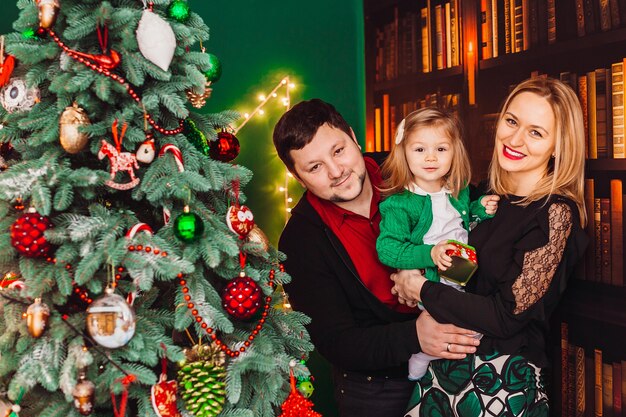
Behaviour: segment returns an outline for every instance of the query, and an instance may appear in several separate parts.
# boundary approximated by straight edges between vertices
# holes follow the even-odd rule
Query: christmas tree
[[[270,245],[245,205],[243,190],[252,172],[231,162],[238,155],[239,142],[227,129],[239,116],[231,110],[212,115],[190,112],[190,105],[201,108],[221,74],[219,59],[204,50],[210,30],[184,0],[156,0],[150,4],[137,0],[18,0],[20,12],[12,33],[2,37],[0,55],[0,169],[0,415],[28,416],[276,416],[290,392],[290,362],[298,361],[292,372],[305,381],[309,373],[300,361],[312,348],[306,331],[307,317],[286,307],[285,293],[275,289],[290,280],[280,265],[282,255]]]

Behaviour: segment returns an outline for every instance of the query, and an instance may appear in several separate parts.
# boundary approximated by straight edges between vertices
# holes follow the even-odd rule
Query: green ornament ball
[[[220,78],[222,73],[222,66],[220,60],[215,55],[208,53],[209,63],[208,70],[204,72],[204,74],[207,80],[213,83],[217,82]]]
[[[202,220],[197,214],[189,212],[184,212],[175,219],[174,224],[174,233],[177,238],[186,243],[190,243],[199,239],[202,235],[204,231],[204,225]]]
[[[189,19],[190,15],[190,10],[189,6],[186,1],[180,0],[175,0],[169,5],[168,10],[168,15],[179,22],[184,23]]]

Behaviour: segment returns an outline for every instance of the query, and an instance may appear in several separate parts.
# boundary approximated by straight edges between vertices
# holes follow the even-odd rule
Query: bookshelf
[[[485,178],[493,147],[493,131],[500,106],[513,85],[531,76],[547,75],[568,82],[579,95],[587,121],[587,158],[585,170],[590,244],[585,261],[571,281],[553,322],[553,369],[551,377],[552,416],[626,416],[626,279],[624,271],[624,203],[626,199],[626,155],[620,155],[623,148],[624,80],[626,65],[626,0],[364,0],[366,52],[366,150],[370,152],[388,151],[398,122],[410,111],[428,104],[451,107],[463,121],[474,181]],[[452,51],[444,39],[455,39],[458,56],[455,60],[436,61]],[[592,82],[595,89],[586,91],[581,85]],[[436,23],[443,13],[439,29]],[[454,24],[447,16],[456,17]]]

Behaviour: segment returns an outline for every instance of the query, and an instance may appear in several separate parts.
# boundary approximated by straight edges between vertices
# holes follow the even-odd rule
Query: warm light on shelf
[[[468,44],[467,53],[467,71],[468,93],[468,101],[469,105],[476,105],[475,92],[475,73],[476,57],[474,52],[473,43],[471,40]]]

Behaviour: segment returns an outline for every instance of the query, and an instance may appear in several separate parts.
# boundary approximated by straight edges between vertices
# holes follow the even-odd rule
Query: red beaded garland
[[[190,312],[195,316],[197,322],[201,322],[201,326],[220,349],[231,357],[237,357],[246,350],[262,328],[265,322],[272,298],[268,296],[265,299],[263,318],[260,319],[252,332],[244,343],[244,346],[240,347],[238,351],[233,351],[214,334],[213,333],[214,329],[208,326],[198,314],[198,311],[194,309]],[[187,283],[182,273],[177,275],[179,279],[179,284],[181,285],[183,294],[188,294],[189,289],[186,285]],[[274,288],[274,283],[275,273],[272,268],[269,275],[269,286]],[[191,309],[195,308],[194,303],[189,302],[190,298],[188,295],[185,295],[185,300],[188,301],[187,307]],[[285,270],[281,263],[279,266],[281,272]]]
[[[141,100],[136,92],[132,88],[130,84],[122,77],[116,74],[111,73],[108,69],[103,68],[85,60],[64,44],[52,29],[48,29],[48,32],[57,45],[73,59],[85,65],[91,69],[108,77],[116,81],[125,86],[126,89],[132,98],[139,103]],[[180,120],[178,128],[168,129],[162,127],[153,119],[151,115],[147,114],[146,119],[151,126],[160,133],[166,136],[176,135],[177,134],[182,133],[184,120]]]

